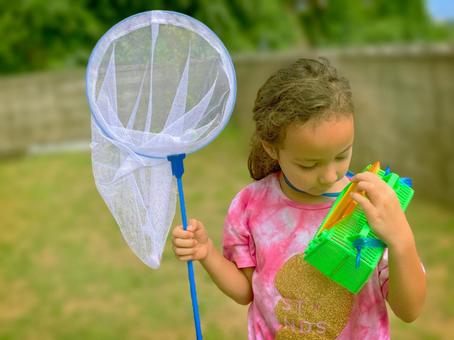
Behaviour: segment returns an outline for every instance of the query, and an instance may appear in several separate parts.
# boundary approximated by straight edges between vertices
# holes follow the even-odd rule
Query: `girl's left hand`
[[[353,176],[352,181],[357,183],[357,192],[351,194],[353,200],[360,204],[366,215],[369,224],[376,234],[381,239],[390,247],[400,244],[411,238],[412,232],[395,192],[376,174],[366,171]],[[365,192],[366,196],[362,196],[359,192]]]

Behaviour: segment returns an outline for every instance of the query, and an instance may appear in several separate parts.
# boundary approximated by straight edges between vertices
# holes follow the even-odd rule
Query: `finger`
[[[352,193],[351,195],[352,199],[358,203],[363,209],[367,216],[372,216],[372,215],[374,212],[375,208],[368,198],[365,197],[358,193]]]
[[[187,230],[190,231],[194,232],[196,228],[197,220],[193,219],[190,219],[188,222],[187,226]]]
[[[197,245],[197,241],[194,239],[189,239],[175,238],[173,241],[173,243],[175,247],[186,248],[191,248]]]
[[[177,225],[179,226],[174,227],[172,231],[172,235],[174,236],[178,236],[180,234],[183,229],[181,225]]]
[[[365,171],[357,174],[351,179],[354,182],[365,181],[372,182],[376,182],[382,179],[376,174],[369,171]]]
[[[192,255],[190,256],[180,256],[177,258],[181,261],[188,261],[193,260],[193,256]]]
[[[194,238],[194,233],[191,231],[185,230],[181,227],[183,226],[179,226],[175,228],[174,229],[172,233],[173,238],[178,238],[187,239]]]
[[[361,181],[357,183],[357,191],[358,193],[365,192],[365,193],[369,199],[372,204],[372,205],[376,205],[379,201],[380,197],[380,193],[379,188],[375,183],[371,182],[363,181]]]
[[[203,228],[203,224],[199,221],[195,219],[190,219],[188,225],[188,230],[195,232],[196,232]]]
[[[203,223],[199,221],[197,221],[195,230],[194,231],[194,232],[198,238],[199,237],[205,232],[205,229]]]
[[[174,247],[174,253],[179,256],[184,256],[193,255],[195,253],[195,249],[193,248],[182,248]]]

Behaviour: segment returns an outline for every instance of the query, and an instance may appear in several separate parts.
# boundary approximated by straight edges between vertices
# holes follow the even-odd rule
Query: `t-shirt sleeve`
[[[379,262],[378,267],[378,277],[381,290],[383,298],[387,300],[388,290],[389,273],[388,268],[388,250],[387,247],[384,251],[382,258]]]
[[[231,204],[225,221],[223,235],[223,253],[226,258],[236,264],[238,268],[255,267],[256,265],[255,247],[253,238],[248,224],[249,218],[248,202],[249,200],[250,191],[245,188],[236,195]]]

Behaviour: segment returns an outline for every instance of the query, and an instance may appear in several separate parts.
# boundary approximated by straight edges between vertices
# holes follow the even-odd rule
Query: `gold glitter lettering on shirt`
[[[276,339],[282,340],[293,339],[336,339],[345,327],[349,319],[353,302],[353,294],[346,289],[332,281],[315,268],[304,261],[302,254],[298,254],[289,259],[279,270],[275,278],[275,286],[282,297],[275,308],[275,314],[281,326],[276,335]]]

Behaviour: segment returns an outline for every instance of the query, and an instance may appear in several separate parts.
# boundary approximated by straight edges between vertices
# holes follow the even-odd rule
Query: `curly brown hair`
[[[350,85],[347,79],[339,75],[336,70],[327,59],[321,58],[317,60],[302,58],[290,65],[279,70],[268,79],[258,91],[253,110],[253,118],[256,128],[251,141],[251,149],[248,161],[248,166],[251,177],[256,180],[261,179],[271,173],[280,171],[280,167],[277,161],[272,159],[264,150],[261,141],[265,141],[276,147],[280,146],[285,138],[286,128],[293,123],[303,124],[309,120],[324,118],[334,115],[352,115],[354,110]]]

